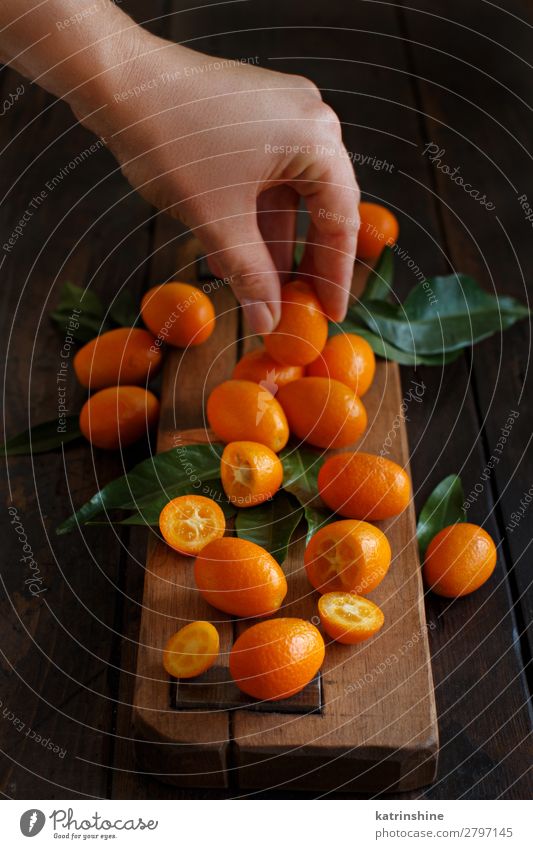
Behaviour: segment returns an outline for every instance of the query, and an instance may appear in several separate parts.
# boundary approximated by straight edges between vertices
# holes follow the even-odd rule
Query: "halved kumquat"
[[[332,639],[343,644],[356,644],[370,638],[380,630],[384,623],[384,615],[382,610],[370,600],[351,592],[332,592],[322,595],[318,602],[318,609],[323,629]]]
[[[253,507],[269,499],[277,492],[281,485],[283,476],[283,469],[279,457],[269,448],[261,443],[246,441],[237,441],[229,444],[224,449],[221,460],[221,477],[223,488],[230,502],[240,508]]]
[[[373,525],[363,521],[344,520],[329,524],[322,528],[312,537],[305,550],[304,560],[307,576],[313,587],[323,594],[331,592],[354,592],[360,595],[365,595],[374,589],[383,580],[389,568],[391,559],[391,551],[389,543],[384,533]]]
[[[162,509],[159,520],[160,530],[167,544],[175,550],[186,555],[197,555],[209,543],[222,537],[225,531],[225,519],[223,511],[215,501],[206,497],[197,495],[183,495],[172,500]]]
[[[213,665],[219,653],[219,635],[217,629],[208,621],[194,621],[183,627],[169,638],[163,652],[163,665],[168,674],[179,679],[196,677]]]

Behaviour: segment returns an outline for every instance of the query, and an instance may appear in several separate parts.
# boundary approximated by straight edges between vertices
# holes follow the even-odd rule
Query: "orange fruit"
[[[159,516],[159,526],[164,539],[171,548],[183,554],[190,555],[196,555],[209,543],[222,537],[225,531],[225,519],[223,511],[215,501],[203,496],[188,494],[173,499],[165,505]]]
[[[399,465],[384,457],[362,452],[337,454],[327,459],[319,470],[318,479],[319,492],[326,505],[333,511],[345,517],[353,519],[378,520],[397,515],[407,507],[411,496],[411,489],[408,475]]]
[[[262,443],[275,452],[279,451],[287,444],[289,433],[286,416],[279,403],[267,389],[254,382],[241,380],[229,380],[217,386],[211,393],[207,402],[207,416],[210,426],[219,438],[225,442],[244,441],[252,441]]]
[[[326,344],[328,332],[328,323],[319,300],[311,285],[301,280],[295,280],[283,286],[281,296],[281,318],[275,330],[264,337],[265,349],[272,358],[280,363],[298,366],[304,366],[316,359]]]
[[[130,445],[145,436],[147,432],[156,426],[159,415],[159,401],[153,393],[136,386],[116,386],[102,389],[91,396],[85,403],[80,413],[79,426],[82,433],[93,445],[102,449],[113,450]]]
[[[246,441],[229,443],[224,449],[221,460],[221,479],[224,490],[230,502],[241,508],[252,507],[261,503],[270,498],[277,492],[281,485],[283,477],[283,468],[279,457],[268,447],[259,443]]]
[[[136,328],[118,328],[104,333],[84,345],[76,354],[73,361],[74,369],[80,385],[94,390],[116,385],[120,383],[128,385],[145,385],[157,372],[161,366],[163,358],[162,353],[156,345],[153,336],[145,330]]]
[[[309,622],[299,618],[279,618],[265,621],[252,626],[239,636],[231,650],[229,664],[231,674],[241,690],[251,696],[263,700],[278,700],[290,697],[303,689],[314,677],[323,663],[325,652],[324,641],[317,628]]]
[[[261,383],[274,394],[280,386],[304,376],[304,371],[301,366],[287,365],[280,364],[269,355],[263,347],[245,354],[237,363],[232,374],[233,379],[246,380]]]
[[[328,340],[320,356],[306,367],[306,376],[324,377],[338,380],[346,385],[360,397],[364,395],[369,388],[374,378],[376,364],[374,352],[366,340],[356,334],[338,334]]]
[[[491,576],[496,566],[497,552],[494,542],[488,533],[482,528],[474,524],[466,523],[457,523],[441,530],[431,541],[427,549],[423,571],[426,584],[438,595],[451,598],[467,595],[481,587]]]
[[[208,621],[194,621],[183,627],[169,638],[163,652],[163,665],[168,674],[179,679],[196,677],[213,665],[219,653],[219,635],[217,629]]]
[[[356,644],[369,638],[380,630],[384,622],[384,615],[382,610],[374,603],[368,599],[350,592],[330,592],[321,596],[318,602],[318,610],[322,625],[326,633],[334,640],[343,644]]]
[[[144,322],[157,339],[166,341],[170,345],[182,348],[199,345],[208,339],[215,327],[215,312],[211,301],[200,289],[187,283],[171,282],[153,287],[144,295],[141,305],[141,314]]]
[[[367,424],[367,414],[362,401],[346,386],[339,381],[320,377],[304,377],[280,388],[277,398],[285,413],[291,430],[297,436],[315,446],[323,448],[345,447],[355,442],[363,433]]]
[[[357,256],[364,259],[377,259],[385,245],[393,245],[397,240],[399,233],[399,224],[393,213],[385,207],[379,204],[367,202],[361,202],[359,208],[359,212],[361,221],[357,245]]]
[[[243,617],[265,616],[278,610],[287,592],[287,584],[285,576],[275,559],[262,547],[250,541],[236,537],[224,537],[208,544],[196,559],[194,572],[196,584],[203,598],[209,603],[220,610],[233,615]]]
[[[377,587],[387,573],[391,559],[391,550],[387,538],[383,532],[365,521],[344,520],[329,524],[322,528],[312,537],[305,550],[304,560],[307,576],[313,587],[323,594],[331,592],[354,592],[360,595],[365,595]]]

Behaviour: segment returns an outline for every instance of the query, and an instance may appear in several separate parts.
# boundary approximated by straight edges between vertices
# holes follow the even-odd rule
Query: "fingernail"
[[[274,328],[274,318],[269,308],[265,302],[244,299],[240,302],[244,312],[245,318],[252,330],[257,333],[263,334],[270,333]]]

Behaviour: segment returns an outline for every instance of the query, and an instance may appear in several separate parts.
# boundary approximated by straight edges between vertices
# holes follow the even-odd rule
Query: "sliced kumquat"
[[[375,526],[363,521],[351,520],[344,520],[328,524],[314,534],[307,546],[304,555],[304,562],[307,576],[313,587],[323,594],[331,592],[354,592],[361,595],[366,595],[378,585],[388,572],[391,559],[391,549],[385,534]]]
[[[318,609],[323,629],[333,640],[345,644],[355,644],[363,641],[371,637],[381,629],[384,623],[384,613],[374,602],[350,592],[331,592],[322,595],[318,602]]]
[[[225,519],[223,511],[215,501],[204,496],[192,495],[184,495],[174,499],[167,504],[161,512],[159,520],[160,530],[167,544],[180,553],[188,555],[197,555],[209,543],[222,537],[225,531]]]
[[[239,441],[228,444],[224,449],[221,460],[221,478],[224,490],[230,502],[241,508],[253,507],[273,497],[281,486],[283,475],[283,469],[279,457],[268,447],[259,443],[247,441]]]
[[[168,674],[177,678],[190,678],[198,676],[212,666],[219,654],[219,635],[217,629],[208,621],[194,621],[185,626],[170,637],[163,652],[163,665]]]

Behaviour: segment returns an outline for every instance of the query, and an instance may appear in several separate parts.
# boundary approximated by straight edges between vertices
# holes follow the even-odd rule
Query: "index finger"
[[[359,208],[360,193],[352,166],[347,156],[327,157],[319,171],[320,178],[295,183],[296,190],[305,197],[306,205],[311,217],[303,259],[299,270],[303,277],[312,282],[325,312],[331,320],[340,321],[345,317],[352,280],[359,226]]]

